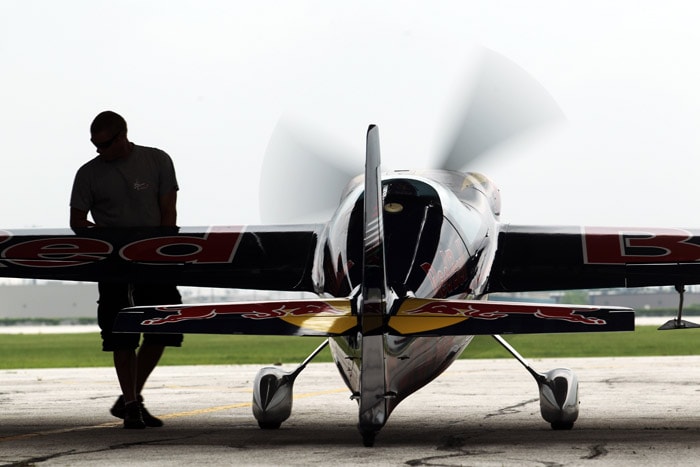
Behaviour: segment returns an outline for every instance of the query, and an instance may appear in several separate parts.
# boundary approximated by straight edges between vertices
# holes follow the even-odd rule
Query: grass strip
[[[673,331],[658,331],[655,326],[638,326],[636,332],[508,335],[504,336],[525,358],[569,358],[584,357],[692,355],[700,353],[697,342],[700,335],[700,329],[690,329]],[[219,335],[187,334],[182,348],[166,349],[161,365],[252,364],[270,365],[284,363],[300,363],[321,342],[322,338],[302,337]],[[0,334],[0,369],[60,368],[77,367],[100,367],[113,366],[111,353],[101,352],[101,341],[98,333],[80,333],[76,334]],[[461,358],[511,358],[508,354],[491,336],[476,336]],[[332,362],[329,349],[325,349],[314,361],[319,362]]]

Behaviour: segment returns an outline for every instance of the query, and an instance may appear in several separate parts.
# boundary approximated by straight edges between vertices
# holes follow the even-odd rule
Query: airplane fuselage
[[[388,289],[386,315],[392,315],[405,298],[479,298],[483,295],[494,254],[497,223],[500,206],[498,191],[483,175],[431,170],[425,171],[396,172],[382,175],[383,225],[386,278]],[[430,382],[446,369],[466,348],[473,336],[408,337],[358,332],[358,335],[331,338],[331,349],[335,362],[346,384],[360,402],[360,431],[379,431],[399,402]],[[338,210],[325,229],[318,244],[314,274],[318,294],[339,297],[353,296],[362,284],[363,240],[363,183],[356,179],[348,188]]]

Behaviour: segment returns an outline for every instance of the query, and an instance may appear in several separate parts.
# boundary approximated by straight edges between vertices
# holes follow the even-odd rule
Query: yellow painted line
[[[85,426],[71,427],[28,433],[0,437],[0,443],[28,439],[36,437],[83,431],[94,429],[111,428],[121,426],[123,422],[117,421]],[[157,416],[162,419],[172,419],[205,414],[226,410],[250,407],[252,406],[252,402],[241,403],[233,404],[167,414]],[[296,395],[292,399],[300,399],[338,393],[347,391],[349,390],[345,387],[328,390],[312,392]]]
[[[4,442],[20,440],[32,438],[40,436],[44,436],[89,430],[91,429],[115,427],[123,425],[121,421],[117,422],[109,422],[101,424],[88,426],[73,427],[50,430],[8,436],[4,437],[0,437],[0,442]]]
[[[240,403],[215,407],[206,408],[189,411],[168,414],[158,417],[164,419],[171,419],[210,413],[226,410],[248,407],[252,407],[252,402],[248,402],[244,403]],[[293,398],[294,400],[342,392],[349,390],[344,387],[330,390],[320,391],[296,395]]]

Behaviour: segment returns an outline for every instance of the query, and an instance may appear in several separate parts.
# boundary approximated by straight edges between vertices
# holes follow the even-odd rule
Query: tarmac
[[[108,412],[117,395],[117,382],[112,368],[0,370],[0,465],[80,466],[85,465],[341,465],[455,465],[486,466],[697,465],[700,458],[700,393],[700,356],[675,357],[548,359],[529,361],[540,373],[559,366],[575,369],[580,383],[580,417],[571,431],[555,431],[540,417],[536,382],[515,359],[459,360],[435,381],[400,404],[376,439],[375,447],[364,447],[357,428],[357,409],[333,364],[311,363],[296,380],[293,415],[277,430],[260,430],[251,412],[252,382],[260,365],[181,366],[157,367],[143,395],[149,411],[165,420],[165,427],[126,431]]]

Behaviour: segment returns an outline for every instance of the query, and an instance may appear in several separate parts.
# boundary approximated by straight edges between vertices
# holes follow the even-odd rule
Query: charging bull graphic
[[[508,303],[475,301],[423,300],[415,299],[408,302],[418,304],[418,308],[408,309],[402,309],[398,314],[408,316],[439,316],[472,318],[486,320],[496,320],[519,314],[528,315],[547,320],[561,320],[573,323],[578,323],[590,325],[605,325],[606,321],[600,318],[584,316],[582,313],[601,310],[595,307],[579,307],[555,305],[530,306],[520,306],[516,303]]]
[[[141,324],[145,326],[154,326],[191,320],[201,320],[212,319],[222,315],[237,315],[243,318],[258,320],[293,317],[318,316],[344,316],[349,314],[349,309],[336,308],[332,302],[316,301],[289,301],[287,302],[271,302],[208,304],[204,305],[182,306],[181,305],[156,307],[156,311],[171,313],[167,316],[143,320]]]

